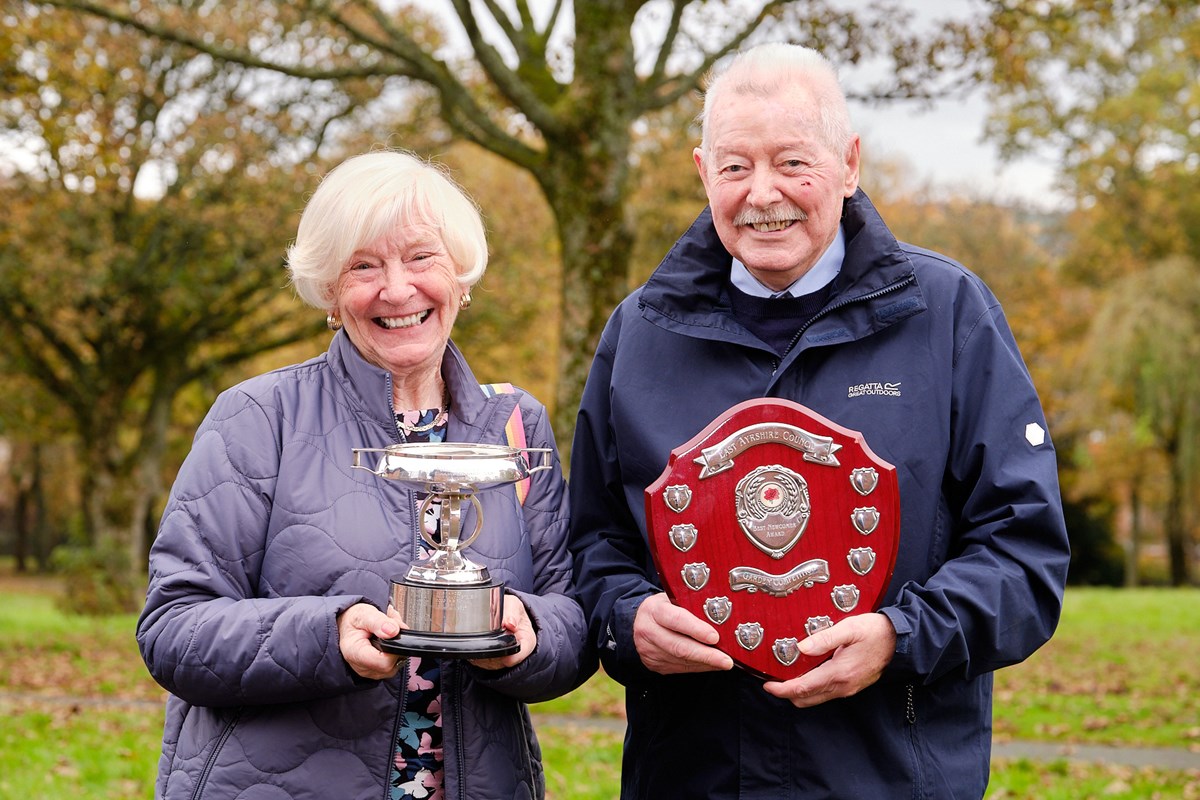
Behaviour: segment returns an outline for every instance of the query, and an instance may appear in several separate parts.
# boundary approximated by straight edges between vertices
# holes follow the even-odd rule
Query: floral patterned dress
[[[407,672],[406,700],[395,740],[390,794],[391,800],[444,800],[443,736],[440,691],[440,665],[438,661],[414,656],[407,659]],[[444,409],[431,409],[423,412],[406,412],[396,415],[399,429],[407,442],[439,442],[445,440],[446,418]],[[428,554],[421,547],[421,557]]]

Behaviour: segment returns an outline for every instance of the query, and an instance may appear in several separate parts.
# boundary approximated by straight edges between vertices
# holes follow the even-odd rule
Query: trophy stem
[[[427,584],[450,585],[484,585],[490,582],[488,569],[463,556],[462,549],[474,541],[480,530],[483,516],[481,504],[473,494],[449,493],[431,493],[422,504],[419,514],[421,538],[432,548],[429,556],[412,563],[406,581]],[[476,508],[476,528],[466,540],[460,539],[462,520],[462,502],[466,498]],[[436,534],[426,529],[423,521],[430,506],[436,500],[440,500],[439,519]]]
[[[467,559],[462,551],[474,541],[482,529],[484,513],[476,492],[525,481],[532,473],[553,468],[550,448],[513,448],[496,445],[447,443],[396,444],[384,449],[354,449],[354,466],[428,494],[418,510],[418,534],[429,547],[429,554],[412,562],[406,575],[391,579],[391,605],[398,614],[402,633],[389,640],[375,640],[380,650],[403,655],[448,658],[492,658],[519,652],[519,643],[513,633],[503,630],[504,584],[491,579],[488,569]],[[475,508],[474,528],[464,538],[463,507],[468,500]],[[366,453],[381,453],[378,466],[372,469],[361,462]],[[437,502],[437,525],[425,526]],[[532,467],[527,456],[539,453],[542,463]]]
[[[433,501],[440,501],[438,534],[436,538],[421,525],[420,533],[423,540],[433,548],[439,550],[456,551],[468,546],[474,541],[482,527],[483,519],[482,506],[473,494],[454,492],[435,492],[428,495],[419,509],[419,518],[423,520]],[[476,510],[476,525],[470,536],[461,541],[462,519],[462,503],[464,499],[469,500]]]

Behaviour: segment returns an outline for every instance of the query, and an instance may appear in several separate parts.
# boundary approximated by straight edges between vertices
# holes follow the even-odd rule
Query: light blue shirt
[[[783,291],[775,291],[764,285],[737,258],[733,259],[730,279],[734,286],[747,295],[764,298],[799,297],[821,289],[834,279],[840,271],[845,255],[845,234],[840,224],[837,233],[832,243],[811,268]]]

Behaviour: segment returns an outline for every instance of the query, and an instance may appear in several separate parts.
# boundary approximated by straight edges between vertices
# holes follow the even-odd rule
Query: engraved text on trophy
[[[765,444],[781,444],[802,452],[804,461],[837,468],[840,464],[835,454],[843,446],[835,443],[831,437],[814,434],[795,426],[779,423],[759,423],[742,428],[715,445],[704,449],[694,462],[702,467],[699,477],[703,479],[732,468],[734,458],[754,446]]]
[[[735,492],[735,504],[738,523],[753,544],[773,558],[780,559],[798,542],[807,524],[811,509],[807,483],[802,476],[780,465],[761,466],[747,474],[737,485]]]
[[[734,591],[762,592],[777,597],[784,597],[801,587],[810,588],[816,583],[826,583],[831,579],[827,561],[823,559],[812,559],[798,565],[784,574],[774,575],[755,568],[743,566],[732,568],[729,573],[730,588]]]

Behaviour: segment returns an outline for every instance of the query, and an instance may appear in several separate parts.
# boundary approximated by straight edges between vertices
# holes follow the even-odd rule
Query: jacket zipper
[[[921,766],[921,758],[918,746],[918,737],[917,718],[915,706],[915,685],[911,683],[905,685],[905,719],[908,726],[909,741],[912,761],[913,777],[913,783],[911,797],[916,800],[922,796],[923,777]]]
[[[239,707],[221,732],[201,772],[192,795],[192,800],[197,800],[201,797],[209,776],[215,765],[216,759],[240,718],[244,709]]]
[[[458,796],[461,800],[467,800],[465,789],[466,776],[463,726],[459,717],[454,716],[454,735],[456,758],[455,766],[457,774]],[[448,682],[451,692],[452,702],[449,708],[462,709],[462,703],[460,679],[460,671],[451,665],[451,678]]]
[[[383,791],[381,800],[389,800],[391,786],[392,772],[395,768],[395,760],[398,734],[402,721],[407,698],[407,688],[409,681],[409,672],[411,661],[407,658],[403,658],[403,666],[397,676],[401,678],[399,697],[388,747],[388,760],[384,772]]]
[[[904,279],[881,289],[876,290],[860,297],[845,299],[833,305],[820,310],[799,328],[782,355],[773,359],[772,376],[777,372],[781,363],[798,343],[804,332],[814,323],[820,319],[844,307],[861,302],[868,302],[898,290],[912,283],[915,278],[911,275]]]

